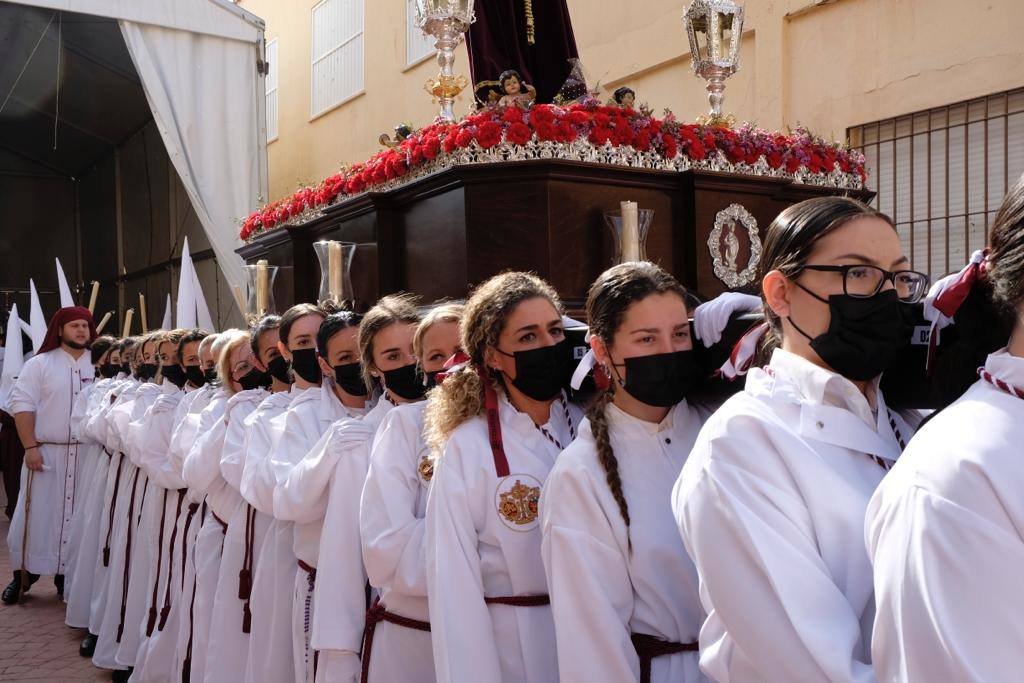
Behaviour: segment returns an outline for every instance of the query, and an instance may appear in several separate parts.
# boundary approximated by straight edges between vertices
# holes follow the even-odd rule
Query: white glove
[[[693,312],[694,328],[697,338],[701,340],[707,348],[720,341],[723,332],[733,314],[739,312],[755,312],[761,310],[762,304],[760,297],[736,292],[725,292],[717,297],[698,306]]]
[[[953,319],[945,315],[935,308],[934,303],[947,288],[959,280],[964,271],[972,265],[981,263],[986,256],[981,249],[973,252],[967,266],[959,271],[946,276],[936,281],[931,287],[923,302],[923,317],[932,324],[932,330],[940,330],[953,323]]]
[[[345,650],[319,650],[315,683],[356,683],[361,678],[361,662],[357,653]]]

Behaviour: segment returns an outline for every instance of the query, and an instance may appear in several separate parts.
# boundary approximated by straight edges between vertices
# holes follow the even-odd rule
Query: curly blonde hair
[[[422,367],[424,350],[424,337],[431,327],[439,323],[460,323],[464,310],[464,304],[448,302],[438,304],[432,308],[425,314],[417,328],[413,340],[413,351]]]
[[[478,286],[465,304],[460,333],[462,350],[471,358],[468,366],[447,376],[443,383],[431,393],[425,412],[425,435],[427,443],[435,455],[440,455],[447,437],[461,424],[482,413],[484,386],[476,368],[484,369],[484,356],[488,347],[496,347],[509,315],[523,301],[536,298],[546,298],[561,315],[564,308],[555,290],[546,281],[531,273],[521,272],[507,272],[492,277]],[[498,389],[500,380],[491,380]]]

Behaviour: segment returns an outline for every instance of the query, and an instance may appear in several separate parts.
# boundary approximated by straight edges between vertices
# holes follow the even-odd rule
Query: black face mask
[[[626,358],[623,364],[626,372],[625,381],[619,376],[618,381],[625,391],[644,404],[657,407],[671,407],[681,402],[701,379],[702,371],[697,363],[692,350],[681,351]]]
[[[159,366],[153,363],[142,363],[139,368],[137,376],[140,380],[147,381],[152,379],[156,376]]]
[[[291,352],[292,356],[291,369],[300,377],[307,382],[314,384],[320,383],[322,379],[322,372],[318,362],[315,349],[300,349]]]
[[[803,289],[820,301],[829,305],[831,317],[828,331],[813,338],[806,334],[789,317],[788,319],[797,331],[808,339],[811,347],[828,366],[841,375],[853,381],[868,381],[878,376],[893,363],[900,353],[910,342],[913,326],[908,306],[899,301],[896,291],[891,289],[866,298],[851,297],[847,295],[831,295],[827,301],[798,284]]]
[[[62,343],[71,348],[77,350],[83,350],[89,348],[89,343],[84,344],[69,340],[62,340]]]
[[[100,375],[104,378],[113,378],[117,374],[120,369],[120,366],[109,363],[100,364],[99,369]]]
[[[206,381],[205,373],[204,373],[200,365],[188,365],[184,367],[187,380],[195,387],[199,387],[204,385]]]
[[[388,392],[405,400],[414,401],[422,399],[426,392],[426,388],[423,383],[423,376],[418,364],[414,363],[392,370],[383,372],[385,386]]]
[[[357,362],[333,366],[335,383],[340,387],[348,394],[352,396],[362,397],[369,394],[361,373],[362,369],[360,362]]]
[[[289,365],[287,360],[282,356],[277,356],[268,363],[268,372],[272,377],[280,382],[287,384],[292,384],[292,379],[289,372]]]
[[[207,383],[214,383],[218,381],[218,376],[216,368],[208,368],[204,370],[204,378]]]
[[[269,373],[261,371],[257,368],[253,367],[249,372],[237,380],[244,390],[248,390],[269,387],[271,382],[271,377]]]
[[[130,363],[127,362],[120,365],[120,372],[126,375],[131,375],[131,370]]]
[[[518,351],[512,354],[497,349],[501,354],[515,358],[516,378],[511,380],[511,384],[532,400],[543,401],[553,400],[569,383],[574,369],[571,356],[573,347],[568,340],[564,339],[554,345],[523,351]]]
[[[179,388],[184,386],[188,378],[187,378],[184,370],[177,364],[172,364],[167,366],[162,366],[161,370],[164,378],[172,383]]]
[[[445,370],[438,370],[436,371],[432,371],[425,373],[425,389],[429,391],[431,389],[435,388],[438,384],[437,380],[438,376]]]

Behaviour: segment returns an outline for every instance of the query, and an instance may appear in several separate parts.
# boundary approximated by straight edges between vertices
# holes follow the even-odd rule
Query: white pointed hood
[[[60,308],[77,306],[74,299],[59,258],[55,258],[57,276],[60,298]]]
[[[192,266],[187,237],[186,237],[183,244],[176,310],[176,320],[178,328],[187,329],[196,328],[197,322],[195,299],[194,280],[192,272]]]
[[[2,372],[0,376],[0,409],[6,410],[8,396],[24,364],[24,356],[22,340],[22,322],[18,315],[17,305],[13,304],[11,309],[6,332],[4,360]]]
[[[165,311],[160,329],[162,330],[169,331],[173,329],[172,316],[172,306],[170,293],[168,293],[166,300]]]
[[[43,313],[37,291],[34,284],[34,280],[30,279],[30,308],[29,325],[31,330],[30,335],[32,342],[34,352],[41,347],[46,335],[48,325]]]

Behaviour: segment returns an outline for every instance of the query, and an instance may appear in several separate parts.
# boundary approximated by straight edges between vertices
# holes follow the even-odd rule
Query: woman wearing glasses
[[[767,367],[750,371],[744,390],[727,401],[702,429],[673,492],[673,505],[686,548],[698,567],[701,599],[708,616],[700,634],[701,668],[714,680],[875,681],[870,655],[873,608],[872,572],[863,541],[863,519],[868,500],[914,429],[886,405],[879,388],[879,377],[913,333],[905,305],[918,302],[927,290],[927,277],[910,270],[891,220],[857,201],[838,197],[812,199],[785,209],[768,229],[761,264],[762,291],[773,350]]]

